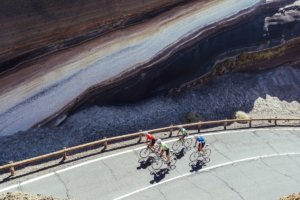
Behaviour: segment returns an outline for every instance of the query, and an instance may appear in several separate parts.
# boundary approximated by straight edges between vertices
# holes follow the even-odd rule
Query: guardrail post
[[[139,130],[140,134],[139,133],[139,138],[138,142],[139,144],[142,140],[143,135],[142,130]]]
[[[224,122],[224,130],[228,129],[227,128],[227,122]]]
[[[277,126],[277,118],[276,116],[274,122],[275,126]]]
[[[252,118],[250,118],[249,121],[249,127],[252,128]]]
[[[15,169],[13,165],[13,161],[10,161],[9,164],[11,165],[9,169],[10,171],[11,176],[14,176],[15,174]]]
[[[67,152],[66,149],[68,148],[64,147],[63,148],[63,160],[66,160],[67,156]]]
[[[171,127],[170,130],[169,137],[172,137],[173,129],[173,124],[171,124],[170,127]]]
[[[197,132],[200,133],[201,125],[202,124],[198,124],[197,128]]]
[[[104,137],[104,141],[105,139],[104,144],[104,149],[107,149],[108,146],[107,137]]]

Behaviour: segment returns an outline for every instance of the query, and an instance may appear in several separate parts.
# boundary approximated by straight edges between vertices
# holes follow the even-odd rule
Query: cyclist
[[[181,141],[184,145],[185,139],[185,137],[188,136],[188,133],[186,129],[184,128],[182,127],[184,126],[179,126],[179,131],[178,129],[177,137],[181,132],[180,139]]]
[[[148,143],[148,147],[153,148],[156,141],[156,140],[155,136],[154,136],[148,132],[146,131],[144,131],[143,134],[146,138],[146,142],[144,143]]]
[[[170,150],[167,144],[161,141],[161,139],[159,139],[158,138],[157,143],[159,146],[159,150],[157,151],[160,151],[160,156],[163,156],[164,152],[166,153],[167,163],[169,166],[170,164]]]
[[[195,135],[194,137],[195,139],[195,143],[194,147],[196,147],[197,141],[199,143],[198,146],[198,151],[200,152],[204,152],[205,142],[205,141],[204,137],[203,137],[199,135]]]

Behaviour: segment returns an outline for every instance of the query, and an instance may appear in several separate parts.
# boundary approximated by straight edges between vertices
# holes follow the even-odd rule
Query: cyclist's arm
[[[178,130],[177,135],[178,136],[181,131],[182,130]]]
[[[161,150],[161,146],[159,144],[158,149],[157,151],[160,152]]]
[[[196,147],[197,143],[197,139],[195,139],[195,143],[194,147]]]

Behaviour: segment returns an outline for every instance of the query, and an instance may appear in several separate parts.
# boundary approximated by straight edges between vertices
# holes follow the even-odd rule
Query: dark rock
[[[196,123],[194,122],[204,121],[204,119],[201,115],[196,112],[188,112],[184,114],[179,118],[181,122],[185,124],[188,123]]]

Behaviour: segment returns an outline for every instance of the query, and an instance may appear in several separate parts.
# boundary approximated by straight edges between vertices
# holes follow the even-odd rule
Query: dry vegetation
[[[19,192],[8,192],[5,194],[0,195],[0,200],[61,200],[57,198],[53,198],[52,196],[49,197],[38,194],[36,195],[31,195]]]
[[[296,194],[288,195],[290,196],[280,198],[279,200],[300,200],[300,193],[294,193]]]
[[[249,120],[250,118],[245,112],[241,111],[237,111],[235,114],[235,118],[239,120]],[[238,123],[248,123],[248,121],[241,121]]]

